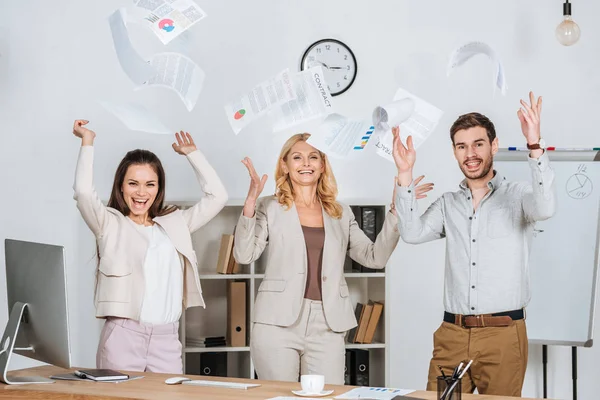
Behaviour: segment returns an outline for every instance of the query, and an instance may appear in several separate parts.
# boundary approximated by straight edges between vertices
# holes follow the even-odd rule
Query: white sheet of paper
[[[109,23],[111,31],[116,54],[119,62],[123,70],[130,79],[135,83],[139,85],[147,81],[154,73],[152,66],[137,53],[129,39],[129,37],[125,22],[127,19],[127,11],[123,8],[115,11],[109,18]]]
[[[155,73],[144,85],[136,88],[138,90],[148,86],[156,86],[163,87],[174,90],[179,96],[185,105],[188,111],[192,111],[196,104],[204,83],[205,75],[204,71],[195,63],[189,58],[179,53],[167,52],[156,54],[152,57],[151,64]]]
[[[394,126],[396,126],[407,120],[412,114],[415,108],[415,101],[411,98],[403,98],[405,99],[400,99],[384,106],[379,106],[374,109],[372,117],[374,126],[380,130],[387,130]]]
[[[496,87],[501,90],[501,94],[505,95],[507,90],[506,78],[505,78],[503,66],[497,54],[490,46],[485,43],[476,41],[474,42],[470,42],[456,49],[451,56],[447,68],[447,77],[453,72],[453,70],[459,67],[473,57],[479,54],[486,55],[492,62],[494,70],[492,85],[494,92]]]
[[[289,69],[285,69],[277,75],[261,83],[235,100],[229,103],[225,107],[225,112],[233,130],[237,134],[246,126],[253,121],[266,113],[273,108],[296,98],[296,93],[291,82]]]
[[[206,17],[206,13],[192,0],[134,0],[134,5],[147,11],[146,22],[147,20],[151,29],[163,44],[167,44],[181,34],[190,28],[199,21]]]
[[[334,112],[332,98],[325,80],[322,67],[317,66],[298,73],[292,77],[293,86],[297,97],[271,112],[274,119],[274,130],[275,132],[290,128],[294,126],[317,118],[326,116]]]
[[[406,144],[406,138],[411,134],[415,150],[424,143],[437,126],[443,114],[443,112],[431,104],[401,88],[399,88],[394,97],[394,101],[402,99],[409,98],[413,100],[415,105],[414,111],[409,118],[400,124],[400,135],[403,143]],[[391,129],[378,133],[376,142],[377,154],[394,163],[392,153],[393,135]]]
[[[299,397],[279,396],[277,397],[276,397],[268,399],[266,400],[298,400],[301,398]],[[326,398],[320,397],[303,397],[305,396],[301,397],[305,400],[321,400],[328,399],[331,397],[324,397]]]
[[[374,399],[387,400],[392,399],[397,396],[406,395],[415,392],[415,390],[400,389],[394,388],[366,387],[360,387],[351,390],[341,395],[336,396],[335,399]]]
[[[118,103],[107,101],[100,101],[100,104],[109,112],[115,116],[130,130],[159,134],[174,134],[175,131],[166,127],[155,114],[151,112],[141,105],[132,103]]]
[[[308,143],[332,157],[343,158],[362,152],[373,134],[374,128],[369,121],[365,120],[350,119],[338,114],[330,114],[324,121],[310,136]]]

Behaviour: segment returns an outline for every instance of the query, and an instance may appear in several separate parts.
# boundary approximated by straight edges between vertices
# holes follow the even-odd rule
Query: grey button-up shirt
[[[535,222],[550,218],[555,213],[554,173],[549,164],[549,157],[545,153],[538,159],[528,158],[533,183],[519,182],[507,182],[496,170],[494,177],[488,183],[489,191],[474,211],[470,191],[464,179],[458,191],[445,193],[439,198],[420,216],[413,186],[397,188],[396,207],[399,219],[399,229],[404,242],[416,244],[442,238],[447,238],[446,254],[444,300],[445,311],[466,315],[491,313],[525,308],[530,299],[529,276],[529,253]]]

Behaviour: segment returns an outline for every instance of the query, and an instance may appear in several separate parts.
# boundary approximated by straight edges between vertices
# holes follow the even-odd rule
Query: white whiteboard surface
[[[526,318],[529,341],[533,343],[591,347],[593,342],[594,310],[596,296],[599,258],[600,162],[593,162],[594,153],[568,154],[550,153],[551,165],[555,172],[555,185],[557,200],[557,212],[551,219],[536,223],[530,256],[530,282],[532,294],[531,300],[526,309]],[[496,156],[495,169],[511,181],[532,180],[526,152],[501,152]]]

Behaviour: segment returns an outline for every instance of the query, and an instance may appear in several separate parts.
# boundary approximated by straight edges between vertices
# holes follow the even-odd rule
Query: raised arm
[[[249,264],[259,258],[263,252],[268,242],[268,225],[265,201],[258,201],[267,179],[267,175],[263,175],[261,179],[257,174],[250,158],[246,157],[242,162],[248,170],[250,177],[250,185],[248,194],[244,204],[243,212],[239,219],[235,230],[233,255],[237,262],[241,264]]]
[[[188,225],[190,232],[194,232],[204,225],[218,214],[226,204],[228,200],[228,194],[217,174],[201,152],[197,148],[190,134],[186,132],[181,131],[175,135],[177,142],[172,145],[173,149],[179,154],[186,156],[188,160],[193,168],[204,195],[193,207],[183,210],[182,213]]]
[[[400,236],[398,228],[399,221],[397,216],[397,212],[394,205],[397,185],[395,184],[392,196],[391,211],[387,213],[382,230],[378,235],[373,243],[360,228],[350,207],[345,210],[350,216],[349,245],[348,253],[351,258],[367,268],[379,269],[385,267],[399,240]],[[420,184],[415,189],[417,199],[421,199],[426,197],[426,193],[433,189],[433,183]],[[414,182],[417,184],[423,179],[423,175]]]
[[[536,100],[534,94],[529,92],[530,104],[520,100],[522,107],[518,110],[517,114],[520,121],[523,134],[527,141],[528,148],[531,149],[528,159],[532,175],[532,185],[527,187],[522,198],[522,206],[527,219],[532,222],[544,220],[553,216],[556,210],[556,205],[554,181],[554,172],[549,163],[549,158],[545,151],[541,148],[541,131],[540,126],[542,106],[542,100],[541,96]]]
[[[86,120],[75,120],[73,127],[73,133],[76,137],[81,138],[81,146],[77,163],[74,186],[74,198],[76,201],[77,207],[87,225],[96,237],[101,237],[104,231],[110,215],[106,207],[98,197],[93,184],[93,171],[94,149],[93,145],[96,133],[84,126],[90,122]]]
[[[442,206],[443,198],[436,199],[421,217],[417,205],[418,194],[416,185],[420,180],[413,181],[413,168],[416,161],[416,153],[411,136],[408,137],[406,147],[401,141],[399,127],[394,127],[392,131],[394,136],[393,149],[393,155],[398,171],[395,205],[398,218],[398,225],[401,237],[405,242],[415,244],[426,242],[445,237],[443,211]]]

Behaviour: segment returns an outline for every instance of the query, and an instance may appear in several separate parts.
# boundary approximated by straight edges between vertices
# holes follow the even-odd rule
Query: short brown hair
[[[486,129],[488,138],[490,143],[496,138],[496,134],[494,125],[490,119],[484,115],[476,112],[469,113],[459,116],[453,124],[450,129],[450,135],[453,145],[455,133],[461,130],[476,127],[482,127]]]

